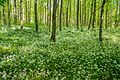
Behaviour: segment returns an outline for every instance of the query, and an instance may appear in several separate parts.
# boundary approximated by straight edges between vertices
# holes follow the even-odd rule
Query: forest
[[[120,0],[0,0],[0,80],[120,80]]]

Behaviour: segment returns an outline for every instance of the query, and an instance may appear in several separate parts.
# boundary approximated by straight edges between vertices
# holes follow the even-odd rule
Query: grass
[[[19,29],[6,30],[0,29],[0,79],[14,80],[86,80],[116,80],[120,79],[120,29],[105,29],[103,35],[103,46],[100,46],[98,40],[98,30],[93,30],[87,31],[89,30],[83,30],[83,32],[77,31],[74,30],[76,29],[67,29],[57,33],[57,42],[53,43],[49,41],[50,37],[50,33],[45,30],[40,31],[37,33],[35,32],[31,29],[17,30]]]

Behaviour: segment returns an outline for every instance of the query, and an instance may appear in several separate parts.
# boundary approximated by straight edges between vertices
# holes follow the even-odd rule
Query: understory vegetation
[[[112,29],[104,29],[103,32],[103,41],[102,46],[99,45],[98,36],[98,31],[97,29],[91,30],[83,29],[83,31],[77,31],[74,29],[70,29],[64,30],[58,33],[57,34],[57,38],[56,43],[52,42],[49,41],[50,37],[50,33],[46,30],[42,30],[37,33],[32,30],[34,29],[23,29],[25,30],[13,29],[7,30],[1,27],[0,32],[0,80],[116,80],[120,79],[120,29],[110,28]]]

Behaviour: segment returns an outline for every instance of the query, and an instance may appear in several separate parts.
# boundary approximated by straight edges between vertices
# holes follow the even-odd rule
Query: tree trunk
[[[35,18],[35,24],[36,32],[38,32],[38,21],[37,8],[37,0],[34,0],[34,8],[35,16],[34,14]]]
[[[53,3],[53,10],[52,23],[52,28],[51,41],[54,42],[56,41],[56,17],[57,5],[57,0],[54,0]]]
[[[96,8],[96,0],[94,0],[94,9],[93,18],[92,27],[95,28],[96,18],[96,10],[95,12]]]
[[[62,24],[61,26],[62,22],[62,18],[63,6],[63,0],[61,0],[61,4],[60,11],[60,27],[59,28],[61,32],[62,30],[62,26],[61,28]]]
[[[3,19],[4,25],[7,25],[6,20],[5,9],[5,4],[3,4]]]
[[[8,27],[11,27],[11,23],[10,16],[10,4],[11,4],[10,0],[7,0],[8,10]]]
[[[106,5],[106,9],[105,16],[105,28],[109,27],[108,26],[108,5]]]
[[[88,27],[88,31],[90,29],[92,18],[93,6],[93,4],[94,0],[92,0],[91,7],[91,14]]]
[[[116,0],[116,9],[115,20],[115,27],[118,27],[118,8],[119,4],[118,6],[118,0]]]
[[[17,9],[16,4],[16,0],[14,0],[14,24],[18,23],[17,22]]]
[[[100,21],[99,34],[99,39],[101,45],[102,43],[102,29],[103,19],[104,7],[104,6],[106,2],[107,1],[103,0],[102,3],[101,12],[100,17]]]
[[[77,14],[76,19],[77,17],[77,24],[76,22],[77,26],[77,30],[79,30],[79,0],[77,0]]]
[[[23,15],[22,2],[24,1],[20,0],[20,28],[23,29]]]
[[[26,17],[26,23],[28,20],[28,2],[29,1],[25,0],[25,17],[26,15],[25,19]]]
[[[28,21],[30,24],[31,18],[31,0],[28,0]]]
[[[66,7],[66,24],[67,28],[69,26],[68,23],[69,25],[68,20],[68,11],[69,7],[68,9],[69,4],[69,0],[68,1]]]

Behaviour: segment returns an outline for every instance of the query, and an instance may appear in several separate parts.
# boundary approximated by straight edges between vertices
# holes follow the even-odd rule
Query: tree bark
[[[62,18],[63,6],[63,0],[61,0],[60,12],[60,27],[59,28],[61,32],[62,30],[62,26],[61,28],[62,24]]]
[[[7,25],[6,21],[7,23],[6,19],[5,10],[5,4],[3,2],[3,19],[4,25]]]
[[[102,30],[103,18],[104,8],[106,1],[104,0],[102,1],[101,12],[100,17],[100,21],[99,34],[99,39],[101,45],[102,43]]]
[[[23,15],[22,2],[24,1],[20,0],[20,28],[23,29]]]
[[[77,0],[77,13],[76,11],[77,15],[76,17],[77,19],[77,24],[76,22],[77,26],[77,30],[79,30],[79,0]]]
[[[10,0],[7,0],[8,10],[8,27],[11,27],[11,23],[10,16],[10,4],[11,4]]]
[[[94,0],[92,0],[91,7],[91,14],[88,27],[88,31],[90,29],[92,18],[93,14],[92,16],[93,8],[93,4]]]
[[[37,7],[37,0],[34,0],[34,9],[35,15],[34,13],[35,19],[35,24],[36,32],[38,32],[38,20]]]
[[[17,9],[16,4],[16,0],[14,0],[14,24],[18,23],[17,22]]]
[[[52,22],[52,28],[51,41],[54,42],[56,41],[56,17],[57,5],[57,0],[54,0],[53,3],[53,9]]]

